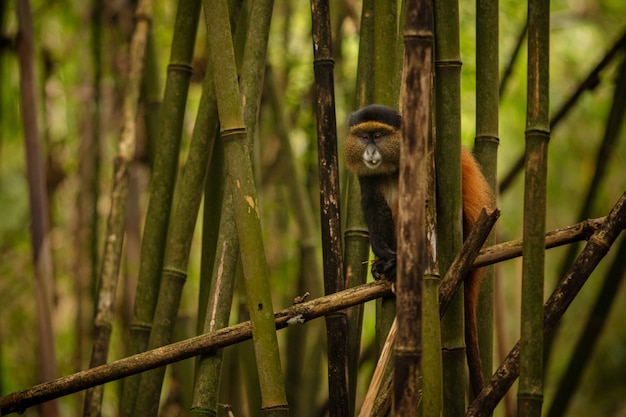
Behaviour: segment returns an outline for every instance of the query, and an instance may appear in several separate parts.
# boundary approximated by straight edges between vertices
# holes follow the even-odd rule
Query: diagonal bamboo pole
[[[552,294],[543,306],[543,331],[544,335],[551,333],[592,272],[607,253],[620,233],[626,226],[626,193],[624,193],[617,202],[600,227],[590,237],[585,247]],[[501,365],[496,371],[488,385],[484,388],[467,410],[466,417],[489,416],[502,397],[503,397],[520,374],[520,342],[518,342]]]
[[[210,55],[216,69],[213,74],[215,84],[221,130],[221,139],[223,140],[227,172],[232,193],[246,290],[246,300],[253,327],[254,335],[253,339],[262,399],[262,413],[267,416],[288,415],[288,409],[275,329],[272,315],[273,311],[269,279],[259,215],[259,209],[256,190],[253,177],[247,133],[244,123],[227,5],[225,0],[203,0],[207,27]]]
[[[188,87],[191,74],[191,63],[193,55],[195,36],[197,30],[200,10],[200,0],[180,0],[178,4],[162,107],[168,109],[161,119],[158,138],[153,151],[153,163],[150,187],[150,198],[148,204],[142,240],[141,253],[133,318],[130,327],[130,354],[142,352],[147,348],[158,298],[169,222],[179,160],[179,148],[181,139]],[[133,416],[140,380],[139,375],[124,380],[120,404],[120,416],[125,417]]]

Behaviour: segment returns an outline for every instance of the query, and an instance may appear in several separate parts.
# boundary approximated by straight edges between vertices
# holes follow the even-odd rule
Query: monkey
[[[368,228],[371,247],[376,258],[371,267],[373,278],[395,279],[396,267],[396,222],[398,211],[398,189],[401,131],[402,117],[397,111],[389,107],[373,103],[351,114],[349,121],[349,133],[345,142],[345,159],[347,168],[358,178],[361,191],[361,204],[365,222]],[[463,234],[465,238],[475,223],[483,207],[492,208],[494,204],[493,192],[482,173],[479,165],[467,148],[461,147],[461,154],[463,223]],[[464,282],[465,324],[465,334],[470,378],[474,395],[478,395],[484,385],[480,356],[478,346],[476,309],[481,278],[481,270],[474,270],[469,273]]]

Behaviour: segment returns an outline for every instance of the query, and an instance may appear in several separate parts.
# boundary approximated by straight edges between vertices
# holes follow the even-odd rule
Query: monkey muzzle
[[[365,164],[368,168],[373,169],[377,168],[380,164],[382,157],[377,147],[372,144],[368,144],[363,154],[363,160]]]

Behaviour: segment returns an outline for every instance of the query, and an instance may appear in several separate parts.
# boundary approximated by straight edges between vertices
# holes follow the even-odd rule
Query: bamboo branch
[[[624,193],[606,218],[602,225],[590,238],[586,246],[545,304],[543,309],[544,319],[544,336],[552,331],[599,262],[604,257],[619,234],[626,226],[626,193]],[[490,382],[481,392],[470,406],[465,417],[488,416],[508,390],[519,375],[520,365],[520,343],[518,342],[495,373]]]
[[[80,391],[92,387],[202,354],[207,354],[217,349],[247,340],[252,337],[252,326],[250,320],[223,329],[128,357],[94,368],[83,371],[0,397],[0,414],[22,413],[28,408],[49,400]],[[391,283],[387,281],[378,281],[342,291],[289,307],[274,314],[276,329],[282,329],[290,325],[300,324],[336,311],[391,294]]]

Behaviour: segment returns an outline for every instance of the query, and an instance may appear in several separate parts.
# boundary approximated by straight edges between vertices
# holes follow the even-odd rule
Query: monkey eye
[[[383,134],[379,132],[375,132],[373,135],[373,137],[376,142],[380,141],[383,137],[384,136]]]

